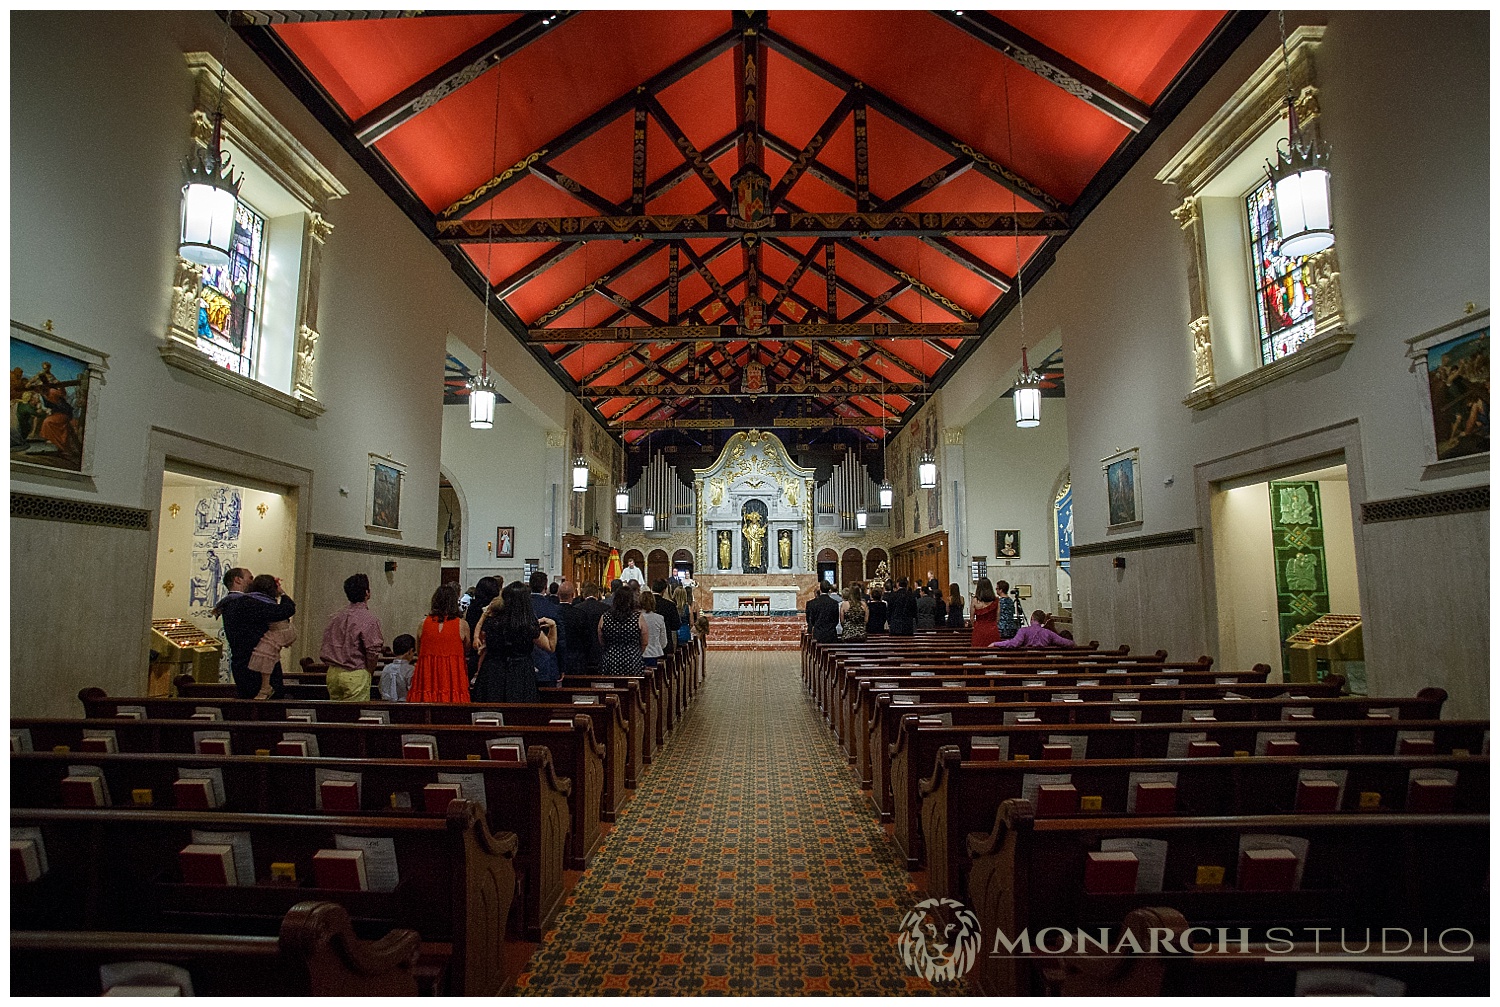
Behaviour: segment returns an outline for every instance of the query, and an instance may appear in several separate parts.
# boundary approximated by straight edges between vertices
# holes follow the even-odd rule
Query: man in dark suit
[[[602,616],[609,608],[609,604],[600,599],[600,585],[592,583],[583,586],[583,598],[574,601],[574,607],[582,613],[587,621],[590,637],[590,648],[584,658],[586,673],[593,675],[602,673],[602,649],[598,637],[598,629]]]
[[[916,608],[915,598],[909,590],[907,578],[898,578],[896,590],[887,597],[889,630],[890,635],[913,636],[915,630]]]
[[[839,617],[839,604],[830,595],[832,584],[826,581],[820,583],[819,594],[809,601],[806,606],[807,623],[815,641],[821,643],[836,642]]]
[[[279,578],[277,584],[278,601],[272,606],[248,595],[252,574],[249,569],[235,567],[225,573],[221,581],[229,592],[213,611],[222,618],[226,640],[230,653],[232,675],[239,698],[254,699],[261,687],[260,675],[248,666],[253,650],[272,622],[290,619],[295,615],[296,607],[294,601],[280,590]],[[272,699],[284,698],[283,670],[278,660],[271,675]]]
[[[678,634],[681,624],[681,617],[674,602],[667,596],[668,582],[664,579],[657,579],[652,586],[654,598],[654,610],[664,618],[667,632],[667,652],[674,650],[678,642]]]
[[[590,653],[598,648],[597,622],[590,624],[587,612],[574,602],[575,586],[572,581],[564,581],[559,585],[557,622],[559,629],[559,640],[563,654],[562,669],[564,675],[584,675],[588,673],[588,661]]]

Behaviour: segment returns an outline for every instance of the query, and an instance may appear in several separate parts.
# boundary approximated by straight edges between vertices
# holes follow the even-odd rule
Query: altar
[[[769,433],[753,430],[732,435],[715,463],[694,473],[699,571],[721,574],[764,575],[783,586],[755,586],[768,612],[796,612],[796,592],[791,575],[814,572],[813,531],[814,471],[794,463],[779,438]],[[715,589],[714,612],[740,612],[738,598],[726,593],[722,599]],[[747,600],[753,592],[744,591]]]
[[[724,586],[712,588],[712,614],[730,616],[781,616],[798,614],[800,610],[798,603],[799,589],[795,584],[775,585]]]

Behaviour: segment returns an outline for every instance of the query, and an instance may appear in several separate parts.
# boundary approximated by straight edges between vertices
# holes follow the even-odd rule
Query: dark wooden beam
[[[557,169],[545,160],[528,165],[528,171],[547,182],[558,190],[606,215],[615,215],[629,212],[627,208],[613,202]]]
[[[878,399],[881,393],[881,386],[858,382],[768,382],[765,391],[753,395],[743,392],[734,382],[721,380],[708,382],[668,381],[651,384],[632,383],[617,385],[584,387],[580,392],[580,397],[599,399],[618,397],[681,397],[737,399],[770,396],[797,398],[821,397],[840,398],[868,397]],[[886,387],[886,394],[898,394],[910,398],[928,397],[932,392],[919,384],[906,385]]]
[[[762,428],[765,424],[748,422],[728,417],[709,417],[705,418],[685,418],[622,420],[610,420],[607,425],[612,429],[624,431],[668,430],[733,430]],[[813,417],[783,416],[773,418],[768,426],[775,428],[808,429],[833,428],[848,425],[843,418],[834,416]]]
[[[816,161],[818,154],[854,109],[856,102],[853,95],[846,94],[803,147],[793,154],[779,143],[772,144],[772,149],[790,158],[791,164],[772,190],[768,203],[769,208],[775,209],[800,179]]]
[[[853,113],[854,124],[853,131],[855,171],[855,195],[856,209],[863,213],[868,213],[875,208],[869,192],[869,171],[867,105],[863,100],[857,100]]]
[[[838,322],[771,325],[769,333],[756,337],[744,334],[738,325],[673,326],[661,324],[639,326],[609,326],[554,328],[534,327],[527,331],[527,342],[549,344],[686,341],[725,343],[757,338],[768,341],[809,342],[828,340],[853,341],[893,338],[916,339],[979,339],[979,328],[975,323],[869,323]],[[866,307],[879,307],[878,298]]]
[[[363,116],[353,124],[354,133],[361,143],[370,146],[410,119],[473,81],[503,61],[541,38],[577,13],[573,11],[542,11],[526,13],[497,32],[466,50]]]
[[[879,201],[875,207],[876,212],[890,212],[904,208],[910,203],[924,196],[959,177],[973,167],[973,161],[965,157],[961,157],[938,169],[888,200]]]
[[[829,242],[824,245],[825,253],[824,275],[826,288],[826,316],[829,322],[836,321],[838,312],[837,297],[839,286],[837,274],[836,255],[837,248],[835,243]]]
[[[632,161],[632,194],[630,204],[630,213],[638,215],[645,213],[646,205],[647,129],[647,111],[643,104],[637,104],[634,110]]]
[[[670,324],[675,325],[679,324],[679,290],[680,268],[680,246],[674,242],[669,248],[668,303],[668,319]]]
[[[710,263],[733,249],[737,243],[734,239],[728,239],[708,250],[700,257],[705,264]],[[637,298],[637,304],[646,305],[669,290],[669,279],[655,284]],[[617,324],[624,317],[624,313],[620,312],[606,319],[600,324],[605,327]],[[681,247],[676,243],[672,243],[667,247],[672,248]],[[714,300],[712,294],[703,304]],[[729,290],[733,288],[733,282],[728,285]],[[692,311],[691,306],[687,312],[679,312],[685,314]]]
[[[762,236],[843,238],[889,236],[922,237],[934,236],[979,237],[1047,237],[1069,233],[1067,215],[1059,213],[974,212],[930,214],[904,212],[882,213],[837,211],[819,213],[800,211],[771,213],[754,232]],[[673,240],[743,236],[747,229],[737,225],[738,216],[727,213],[584,217],[580,216],[441,220],[437,223],[437,243],[446,244],[554,242],[573,240]]]
[[[688,163],[697,173],[726,215],[732,214],[732,198],[727,188],[709,163],[652,94],[646,94],[643,99],[646,107]]]
[[[835,190],[852,198],[854,190],[854,181],[815,158],[808,163],[804,173],[820,180]],[[793,162],[799,156],[800,150],[775,134],[767,132],[765,137],[766,147]]]
[[[527,283],[584,246],[584,242],[567,242],[550,249],[496,284],[493,289],[495,295],[503,299],[514,293]]]
[[[1052,49],[996,16],[985,11],[932,11],[939,17],[1011,59],[1027,70],[1089,104],[1134,132],[1138,132],[1150,123],[1151,107],[1097,74]]]
[[[934,289],[918,278],[897,267],[870,249],[855,241],[840,241],[841,246],[892,278],[905,284],[926,299],[966,322],[974,321],[973,314]]]
[[[1014,278],[997,269],[979,256],[947,238],[923,238],[925,243],[939,252],[997,287],[1003,292],[1009,290],[1014,283]]]
[[[796,264],[786,280],[782,282],[769,301],[767,307],[767,314],[768,318],[778,310],[786,299],[788,293],[798,282],[821,251],[824,245],[823,241],[817,241],[811,246],[806,254]]]
[[[422,16],[430,12],[414,11],[352,11],[237,10],[229,12],[232,25],[236,28],[285,24],[318,23],[371,20],[390,20],[409,19]],[[445,14],[450,12],[438,11],[431,14]]]
[[[597,132],[634,107],[642,94],[648,95],[667,87],[703,66],[734,45],[738,38],[737,32],[728,31],[679,60],[644,83],[619,96],[602,108],[542,145],[519,161],[457,200],[443,211],[442,217],[451,218],[470,213],[527,176],[526,167],[548,157],[555,157]]]
[[[664,173],[659,179],[647,185],[646,200],[648,205],[657,198],[696,173],[692,165],[685,162]],[[738,139],[737,129],[721,138],[702,152],[704,160],[711,164],[735,147]]]
[[[845,91],[859,90],[868,106],[953,156],[966,155],[981,173],[1026,199],[1048,210],[1063,211],[1067,209],[1066,204],[1012,170],[1004,167],[983,153],[876,90],[858,81],[831,63],[772,31],[768,31],[762,36],[767,45],[811,72]]]
[[[865,316],[881,310],[887,302],[911,288],[912,284],[908,281],[903,280],[877,295],[873,300],[857,309],[840,321],[846,324],[858,323]]]
[[[763,168],[763,131],[765,123],[766,76],[765,49],[759,37],[768,24],[766,11],[736,11],[733,16],[734,26],[741,36],[736,51],[735,78],[736,100],[736,119],[740,165]]]
[[[612,283],[652,257],[660,251],[661,247],[653,243],[625,260],[586,285],[564,301],[545,312],[535,321],[534,325],[543,326],[566,311],[595,290],[598,285]]]
[[[593,285],[595,292],[624,311],[640,319],[650,326],[659,326],[667,324],[663,320],[648,311],[625,296],[614,291],[603,283],[596,281]]]
[[[709,286],[715,296],[727,311],[733,316],[738,317],[738,308],[730,298],[726,290],[710,270],[706,262],[696,254],[690,246],[683,244],[682,248],[691,263]]]

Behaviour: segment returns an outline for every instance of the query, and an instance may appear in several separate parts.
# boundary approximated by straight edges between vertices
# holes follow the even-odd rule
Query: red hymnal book
[[[40,862],[37,852],[36,842],[32,840],[11,840],[12,884],[23,884],[37,880],[41,875]]]
[[[1221,747],[1218,742],[1208,741],[1194,741],[1189,743],[1187,755],[1192,758],[1211,757],[1218,757],[1221,753]]]
[[[305,741],[295,740],[282,740],[275,743],[274,753],[279,756],[286,756],[305,757],[307,753],[307,746]]]
[[[1453,811],[1456,787],[1450,781],[1438,779],[1415,779],[1410,782],[1407,795],[1406,810],[1412,813],[1436,813]]]
[[[1135,792],[1135,815],[1174,815],[1176,811],[1176,785],[1169,782],[1144,782],[1136,784]]]
[[[994,745],[971,745],[970,757],[971,761],[978,761],[999,762],[999,747]]]
[[[103,779],[98,776],[70,776],[63,779],[61,784],[63,803],[65,807],[99,807],[104,805]]]
[[[520,748],[513,745],[491,745],[488,750],[489,758],[494,761],[518,763],[522,761]]]
[[[106,737],[84,737],[77,746],[81,752],[103,753],[107,754],[115,751],[112,740]]]
[[[1298,783],[1294,810],[1299,813],[1329,813],[1338,811],[1339,786],[1334,780],[1303,780]]]
[[[184,883],[196,885],[236,885],[237,881],[232,847],[225,844],[192,844],[179,851],[179,865]]]
[[[225,739],[204,739],[198,742],[198,754],[226,756],[230,754],[229,742]]]
[[[173,783],[174,806],[180,809],[210,809],[213,805],[212,783],[206,779],[179,779]]]
[[[1270,756],[1295,756],[1300,754],[1300,743],[1294,740],[1269,740],[1266,745],[1265,755]]]
[[[401,758],[411,760],[424,760],[431,761],[437,757],[432,744],[424,742],[410,742],[403,745]]]
[[[1073,751],[1071,746],[1066,744],[1043,744],[1040,759],[1051,760],[1071,760]]]
[[[1435,744],[1433,740],[1427,739],[1406,738],[1399,741],[1397,755],[1426,755],[1435,754]]]
[[[1114,894],[1131,893],[1135,892],[1139,863],[1135,854],[1128,851],[1089,852],[1085,875],[1085,891],[1089,894]]]
[[[1297,864],[1296,855],[1289,850],[1282,848],[1243,851],[1239,863],[1238,886],[1241,891],[1285,891],[1294,889]]]
[[[1045,816],[1072,814],[1077,812],[1079,803],[1079,794],[1072,784],[1045,784],[1038,787],[1037,796],[1036,816]]]
[[[319,784],[323,811],[346,811],[355,812],[360,811],[358,789],[358,785],[352,781],[326,780]]]
[[[425,785],[423,789],[424,805],[427,812],[431,814],[445,814],[451,801],[462,799],[462,790],[460,785],[452,783],[434,783]]]
[[[368,889],[364,853],[360,850],[320,850],[312,857],[317,888],[363,891]]]

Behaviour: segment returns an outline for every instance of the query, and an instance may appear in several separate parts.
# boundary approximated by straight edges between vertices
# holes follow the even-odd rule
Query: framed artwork
[[[92,444],[89,438],[95,389],[102,384],[107,356],[59,337],[52,332],[12,321],[10,348],[12,398],[11,403],[11,457],[13,468],[34,468],[86,476],[92,473]]]
[[[1489,451],[1488,399],[1489,383],[1489,310],[1484,310],[1409,340],[1408,356],[1418,380],[1426,431],[1423,438],[1429,465],[1486,457]]]
[[[1139,475],[1139,448],[1132,448],[1104,458],[1101,463],[1106,480],[1108,511],[1108,526],[1110,530],[1140,525],[1142,521]]]
[[[995,535],[996,556],[1001,559],[1015,559],[1020,557],[1019,536],[1019,530],[996,530]]]
[[[500,558],[514,558],[515,534],[514,526],[497,526],[495,557]]]
[[[366,528],[372,530],[394,532],[400,532],[400,516],[401,494],[405,466],[385,456],[369,454],[368,506]]]

